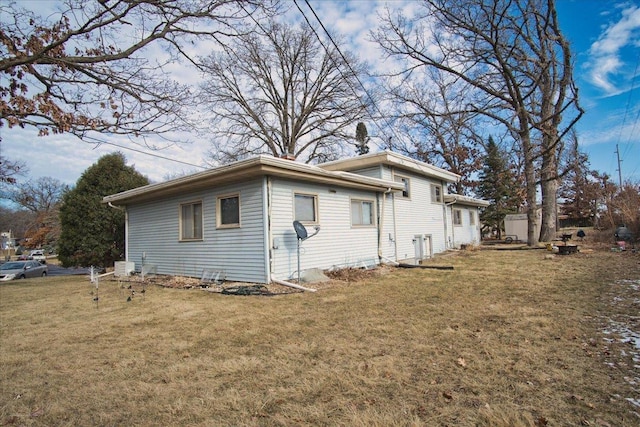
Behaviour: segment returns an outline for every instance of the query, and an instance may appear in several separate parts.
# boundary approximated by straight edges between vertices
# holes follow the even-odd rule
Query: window
[[[439,185],[432,184],[431,187],[431,202],[434,203],[442,203],[442,187]]]
[[[476,225],[476,219],[475,212],[473,211],[469,211],[469,222],[471,226]]]
[[[303,222],[313,223],[317,223],[317,195],[303,194],[296,193],[294,196],[294,214],[295,220]]]
[[[374,225],[374,204],[372,201],[358,200],[351,200],[351,212],[352,226],[367,226]]]
[[[217,199],[217,228],[225,228],[240,227],[240,202],[238,194],[231,195],[219,196]]]
[[[454,209],[453,212],[453,224],[456,226],[461,226],[462,224],[462,210],[458,209]]]
[[[180,205],[180,240],[202,240],[203,236],[203,231],[202,204],[203,202],[199,201]]]
[[[403,183],[404,187],[404,190],[402,190],[402,197],[405,198],[409,198],[410,196],[410,179],[402,176],[396,175],[394,178],[395,182]]]

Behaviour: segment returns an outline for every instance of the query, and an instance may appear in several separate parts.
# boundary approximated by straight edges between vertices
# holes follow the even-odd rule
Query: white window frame
[[[469,219],[471,227],[476,225],[476,215],[474,210],[469,210]]]
[[[437,184],[431,184],[431,202],[434,203],[441,204],[443,203],[443,199],[442,186]]]
[[[239,193],[231,193],[217,196],[216,201],[216,228],[237,228],[241,227],[241,198]],[[238,222],[232,223],[223,224],[222,219],[222,199],[232,199],[237,197],[238,201]]]
[[[409,177],[402,175],[398,174],[394,174],[394,181],[396,182],[403,183],[405,188],[405,189],[398,192],[400,196],[404,199],[410,199],[411,197],[411,180]]]
[[[198,241],[202,241],[204,234],[204,205],[202,200],[194,200],[194,201],[182,203],[179,206],[179,241],[183,242]],[[183,218],[183,212],[185,207],[191,206],[192,226],[191,235],[185,236],[184,229],[185,222],[185,218]],[[201,206],[200,207],[200,236],[197,236],[195,232],[197,231],[196,222],[196,218],[193,213],[193,206],[197,205]]]
[[[452,209],[452,221],[454,226],[462,226],[463,224],[462,209]]]
[[[351,223],[351,227],[375,227],[376,223],[376,210],[375,201],[371,199],[367,199],[351,198],[350,201]],[[366,223],[363,221],[364,217],[364,210],[362,209],[364,204],[368,204],[371,206],[370,211],[371,212],[370,219],[371,223]],[[354,209],[354,204],[359,207],[356,213]]]
[[[304,224],[318,224],[319,222],[318,195],[314,193],[294,192],[293,197],[293,214],[294,220],[297,220]],[[296,210],[296,200],[297,196],[311,199],[313,202],[313,214],[314,218],[312,220],[306,219],[299,219],[298,214]]]

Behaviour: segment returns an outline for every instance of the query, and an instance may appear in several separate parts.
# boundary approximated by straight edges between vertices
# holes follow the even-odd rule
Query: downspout
[[[111,203],[113,202],[108,202],[108,206],[115,209],[122,211],[125,213],[125,261],[129,260],[128,254],[129,236],[128,230],[129,232],[129,226],[128,213],[127,209],[120,206],[116,206]]]
[[[303,286],[289,282],[282,280],[280,280],[272,276],[271,281],[277,284],[294,288],[305,291],[312,292],[317,292],[317,290],[315,289],[303,287]]]
[[[271,277],[272,246],[271,239],[271,211],[270,188],[270,178],[266,176],[262,180],[263,204],[263,213],[264,219],[263,224],[264,250],[264,257],[265,279],[268,284]]]
[[[391,195],[392,199],[392,213],[393,223],[394,251],[394,255],[396,262],[398,259],[398,244],[397,221],[396,210],[395,197],[396,193],[392,191]],[[396,171],[392,168],[391,167],[392,174],[392,178],[395,172]]]
[[[381,262],[385,258],[383,257],[382,242],[382,236],[384,229],[384,225],[385,205],[386,195],[391,193],[392,189],[388,188],[385,192],[382,193],[382,201],[381,205],[379,218],[378,223],[378,256]]]
[[[457,197],[456,199],[455,196],[453,201],[447,204],[445,201],[444,206],[444,212],[445,216],[444,220],[445,232],[445,238],[446,240],[447,220],[447,206],[451,206],[457,202]],[[453,225],[453,210],[452,212],[452,218],[451,216],[452,222],[452,239],[451,246],[455,248],[455,228]],[[444,193],[443,195],[443,202],[444,200]]]

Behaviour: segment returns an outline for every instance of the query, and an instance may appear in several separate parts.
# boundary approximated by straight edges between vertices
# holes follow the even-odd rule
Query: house
[[[200,277],[205,269],[223,271],[227,280],[263,283],[294,278],[298,269],[298,239],[293,226],[293,220],[300,221],[309,231],[319,227],[318,234],[301,243],[300,256],[301,271],[312,268],[325,269],[378,264],[382,262],[410,260],[415,262],[460,245],[479,241],[478,207],[485,206],[487,202],[460,196],[453,198],[446,194],[447,185],[460,178],[455,174],[392,152],[381,152],[314,166],[264,155],[161,183],[149,185],[105,197],[103,202],[126,209],[126,260],[134,262],[137,272],[144,265],[154,265],[158,274]]]
[[[476,245],[480,243],[481,237],[481,228],[479,216],[481,208],[489,206],[489,202],[482,200],[460,195],[450,194],[446,194],[444,198],[445,202],[449,208],[447,211],[449,213],[450,227],[451,232],[449,237],[450,241],[450,246],[457,248],[467,244]]]

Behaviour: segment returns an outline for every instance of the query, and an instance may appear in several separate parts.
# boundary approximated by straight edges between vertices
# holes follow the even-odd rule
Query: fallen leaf
[[[43,415],[44,415],[44,410],[43,408],[39,408],[35,410],[30,414],[30,417],[34,418],[39,417]]]
[[[463,357],[459,357],[457,361],[457,364],[462,367],[466,367],[466,362],[464,358]]]
[[[543,427],[548,425],[548,421],[545,417],[541,416],[537,418],[535,423],[536,425],[536,427]]]
[[[453,399],[453,395],[449,392],[446,391],[442,393],[443,397],[447,399],[448,400],[449,400]]]

